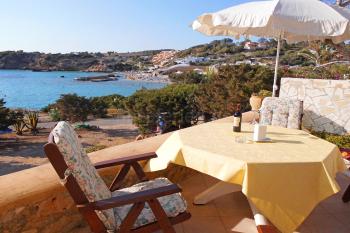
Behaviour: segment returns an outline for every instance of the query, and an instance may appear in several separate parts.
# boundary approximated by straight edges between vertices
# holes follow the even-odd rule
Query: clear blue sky
[[[217,38],[203,36],[189,27],[190,23],[198,16],[206,12],[213,12],[249,0],[55,0],[7,0],[0,3],[0,51],[9,50],[16,50],[50,52],[88,51],[92,52],[119,51],[119,52],[169,48],[182,49],[198,44],[210,41]]]

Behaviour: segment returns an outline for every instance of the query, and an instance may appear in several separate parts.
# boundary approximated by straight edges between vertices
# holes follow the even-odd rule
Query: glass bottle
[[[233,115],[234,120],[233,121],[233,131],[236,132],[241,132],[242,116],[241,110],[241,106],[242,105],[238,104],[237,103],[235,111]]]

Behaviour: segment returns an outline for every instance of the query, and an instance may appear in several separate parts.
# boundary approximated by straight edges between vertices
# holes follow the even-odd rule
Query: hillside
[[[145,70],[153,66],[152,59],[154,55],[158,54],[162,51],[170,51],[168,50],[151,50],[147,51],[124,53],[111,52],[103,53],[91,53],[85,52],[61,54],[48,54],[36,52],[10,51],[0,52],[0,69],[16,69],[45,70],[80,71],[98,71],[105,72],[139,70]],[[259,64],[268,64],[273,65],[276,52],[277,42],[272,39],[269,40],[261,39],[257,42],[251,42],[247,40],[235,43],[232,39],[227,38],[222,40],[215,40],[209,43],[199,45],[177,52],[174,58],[179,59],[191,57],[204,57],[206,61],[199,63],[194,63],[193,65],[205,66],[226,63],[232,64],[233,63],[251,60]],[[338,46],[331,44],[317,42],[313,44],[303,43],[299,43],[290,45],[284,42],[281,49],[281,65],[293,66],[298,65],[304,66],[317,65],[316,63],[323,63],[335,60],[349,60],[350,49],[349,45],[342,44]],[[247,44],[252,43],[255,47],[251,48],[246,48]],[[175,65],[169,61],[168,65]]]
[[[150,61],[154,54],[160,53],[158,49],[153,51],[145,51],[129,53],[118,53],[114,52],[102,53],[90,53],[86,52],[62,54],[59,53],[55,54],[48,54],[36,52],[8,51],[0,52],[0,69],[19,69],[42,70],[46,70],[53,71],[51,70],[73,71],[77,70],[84,71],[101,71],[105,72],[112,71],[125,71],[137,69],[140,63],[145,64],[150,64]]]

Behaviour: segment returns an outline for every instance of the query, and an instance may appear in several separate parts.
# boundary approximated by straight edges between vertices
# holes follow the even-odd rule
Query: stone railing
[[[50,163],[0,177],[0,233],[12,233],[16,232],[31,233],[53,233],[58,232],[62,233],[71,232],[75,232],[81,227],[86,225],[76,208],[71,198],[59,181],[58,177]],[[99,162],[129,155],[156,151],[169,135],[169,134],[162,135],[109,148],[89,154],[92,162]],[[194,171],[187,168],[174,165],[170,165],[167,170],[153,173],[148,175],[152,178],[159,176],[165,176],[174,182],[181,180],[190,175],[193,175]],[[106,168],[99,171],[101,175],[108,185],[111,181],[119,170],[119,167]],[[127,185],[137,180],[134,173],[130,172],[126,180]],[[242,121],[251,121],[253,115],[250,113],[245,113]]]

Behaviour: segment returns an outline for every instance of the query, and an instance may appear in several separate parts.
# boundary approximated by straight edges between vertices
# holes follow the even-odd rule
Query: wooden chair
[[[340,148],[341,153],[342,152],[344,160],[347,160],[347,164],[349,164],[350,158],[350,148]],[[342,197],[343,202],[346,203],[350,201],[350,184],[345,191]],[[346,175],[350,177],[350,167],[347,168],[349,169],[345,172],[345,176]]]
[[[93,165],[83,149],[73,128],[65,122],[59,122],[55,128],[50,134],[48,143],[44,147],[45,152],[63,184],[67,189],[76,204],[77,208],[89,225],[91,230],[96,233],[107,232],[125,233],[129,232],[138,233],[155,232],[153,231],[162,230],[166,233],[175,233],[173,225],[189,219],[191,215],[186,210],[186,202],[180,194],[181,190],[177,185],[173,184],[165,178],[159,178],[152,180],[148,180],[138,161],[150,159],[156,157],[155,153],[140,154],[98,163]],[[113,181],[109,189],[98,174],[96,169],[105,168],[119,165],[123,166]],[[127,188],[119,189],[123,180],[127,174],[131,167],[134,169],[138,178],[142,182]]]

